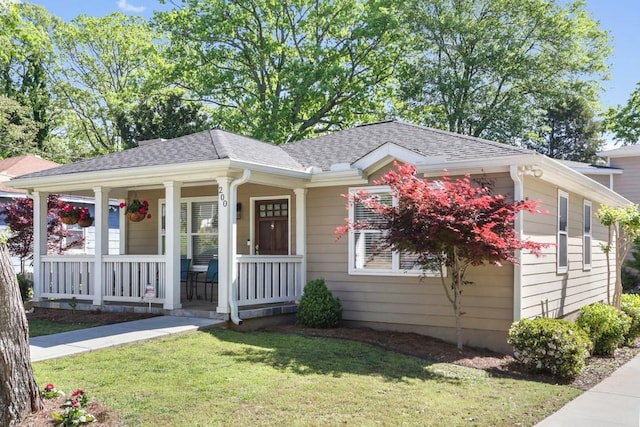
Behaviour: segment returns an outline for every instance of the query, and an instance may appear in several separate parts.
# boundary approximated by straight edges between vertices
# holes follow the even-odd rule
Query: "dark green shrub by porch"
[[[636,338],[640,337],[640,294],[623,294],[621,298],[621,310],[631,318],[631,326],[625,338],[626,344],[632,345]]]
[[[582,307],[576,322],[588,335],[594,345],[593,354],[600,355],[611,355],[619,347],[624,344],[627,335],[631,325],[631,320],[629,316],[612,306],[601,303],[596,303],[591,305]]]
[[[24,275],[22,274],[17,274],[17,280],[19,285],[21,297],[23,302],[27,302],[31,300],[33,293],[33,282]]]
[[[514,347],[514,357],[532,372],[546,372],[558,377],[568,379],[573,378],[581,374],[585,364],[585,360],[589,356],[592,345],[586,334],[576,324],[562,319],[542,318],[535,319],[525,319],[513,324],[509,331],[507,342]]]
[[[323,279],[318,279],[310,281],[305,287],[304,293],[300,301],[297,314],[297,322],[305,326],[315,328],[329,328],[338,327],[342,319],[342,307],[339,298],[333,296],[327,287]]]

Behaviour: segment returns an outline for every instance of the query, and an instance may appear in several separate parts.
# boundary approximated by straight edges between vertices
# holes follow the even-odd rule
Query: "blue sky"
[[[588,10],[593,18],[600,22],[602,28],[610,32],[613,37],[613,53],[609,60],[612,67],[611,72],[611,80],[604,83],[605,90],[601,97],[604,108],[625,103],[638,82],[640,82],[640,0],[586,0]],[[120,11],[132,14],[139,14],[147,18],[152,16],[154,10],[165,10],[171,7],[170,0],[168,5],[162,5],[156,0],[29,0],[30,2],[44,6],[52,13],[66,20],[72,19],[81,13],[89,15],[101,16],[116,11]]]

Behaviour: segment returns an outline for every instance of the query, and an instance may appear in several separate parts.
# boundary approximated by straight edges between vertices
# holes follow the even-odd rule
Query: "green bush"
[[[594,345],[593,354],[602,355],[611,355],[619,347],[624,344],[627,335],[631,325],[631,320],[629,316],[612,306],[601,303],[596,303],[591,305],[582,307],[576,322],[587,334],[590,338]]]
[[[324,279],[317,279],[309,282],[306,286],[298,308],[297,317],[297,322],[307,327],[320,328],[330,328],[339,326],[342,319],[342,307],[339,298],[333,296],[325,284]]]
[[[22,299],[23,302],[27,302],[30,301],[33,295],[33,282],[22,274],[18,274],[17,279],[19,286]]]
[[[573,323],[562,319],[539,318],[535,319],[525,319],[513,324],[509,331],[507,342],[514,347],[514,354],[515,358],[533,372],[546,372],[561,378],[569,379],[581,374],[585,364],[585,360],[589,355],[592,345],[584,331]]]
[[[621,301],[621,310],[631,318],[631,325],[625,338],[626,344],[633,344],[636,338],[640,337],[640,294],[623,294]]]

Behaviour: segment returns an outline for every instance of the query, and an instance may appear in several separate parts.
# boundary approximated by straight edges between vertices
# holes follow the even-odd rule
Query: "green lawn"
[[[88,328],[100,325],[98,324],[66,324],[44,320],[33,319],[28,321],[29,327],[29,337],[35,337],[40,336],[60,333],[75,330]]]
[[[118,413],[128,426],[295,425],[339,425],[518,426],[533,425],[581,392],[570,387],[506,378],[492,377],[483,371],[446,364],[431,364],[420,359],[389,352],[373,346],[351,341],[262,332],[242,333],[219,329],[186,334],[33,364],[39,385],[51,382],[67,392],[80,388]]]

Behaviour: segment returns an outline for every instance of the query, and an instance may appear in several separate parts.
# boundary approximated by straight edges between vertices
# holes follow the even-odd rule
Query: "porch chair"
[[[208,266],[206,271],[196,272],[193,277],[193,286],[195,286],[197,293],[197,287],[199,283],[203,283],[205,295],[204,295],[206,300],[207,296],[207,284],[211,285],[211,292],[210,301],[214,300],[213,299],[213,290],[214,284],[218,284],[218,259],[213,259],[209,261]]]
[[[189,258],[181,258],[180,263],[180,282],[185,284],[186,290],[187,299],[190,301],[192,299],[193,295],[192,287],[191,287],[189,279],[189,272],[192,260]]]

